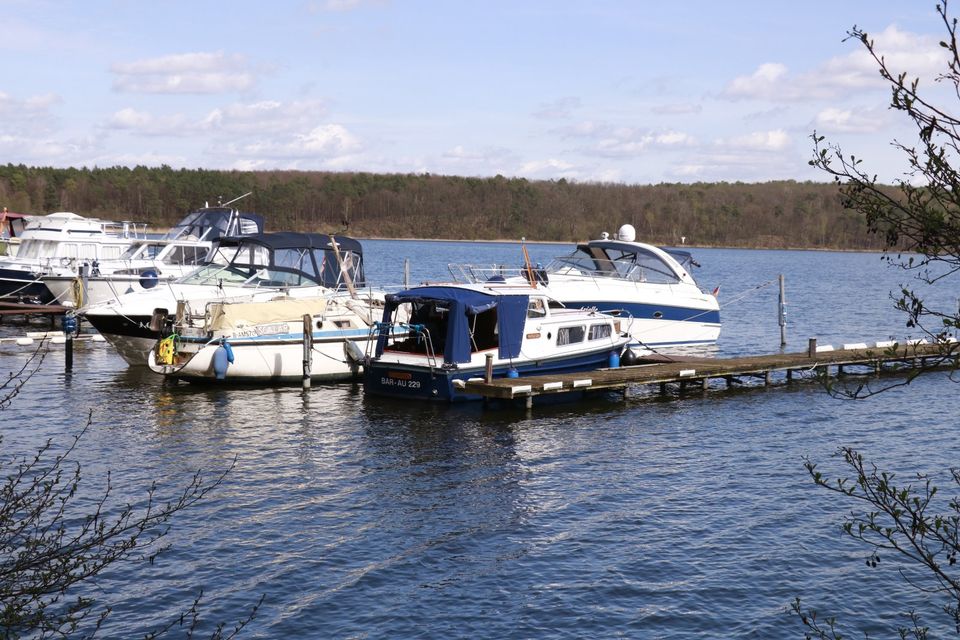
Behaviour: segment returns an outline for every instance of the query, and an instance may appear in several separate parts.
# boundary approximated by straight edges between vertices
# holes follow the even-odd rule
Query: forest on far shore
[[[496,177],[465,177],[425,174],[380,174],[356,172],[242,171],[175,169],[168,167],[53,168],[0,164],[0,206],[15,212],[33,214],[70,211],[86,216],[148,223],[154,230],[169,227],[193,209],[231,200],[249,192],[235,207],[265,215],[268,231],[342,232],[357,237],[488,240],[575,241],[598,237],[603,230],[614,234],[621,224],[630,223],[636,228],[639,240],[655,244],[767,248],[882,249],[882,238],[869,234],[862,216],[842,208],[836,183],[781,181],[758,183],[708,183],[637,185]]]

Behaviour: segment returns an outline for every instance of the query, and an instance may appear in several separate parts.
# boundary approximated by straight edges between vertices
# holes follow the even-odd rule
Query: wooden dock
[[[659,385],[661,393],[666,393],[668,385],[679,385],[681,390],[691,387],[706,391],[714,380],[722,380],[727,388],[743,377],[760,378],[765,386],[774,383],[773,374],[779,371],[788,382],[798,373],[814,372],[820,375],[830,375],[831,370],[837,374],[851,373],[850,368],[857,367],[857,373],[880,373],[889,365],[914,367],[933,366],[957,366],[960,355],[958,343],[932,344],[921,341],[893,342],[877,342],[870,346],[865,344],[847,345],[842,349],[827,347],[816,348],[814,342],[808,352],[763,355],[729,358],[691,358],[661,359],[657,362],[571,374],[499,378],[487,381],[475,377],[463,383],[462,392],[479,395],[485,399],[522,400],[530,408],[535,397],[576,392],[622,390],[639,385]]]

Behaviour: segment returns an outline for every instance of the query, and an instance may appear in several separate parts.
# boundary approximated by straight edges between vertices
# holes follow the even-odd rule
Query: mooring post
[[[784,274],[779,274],[779,290],[778,313],[778,320],[780,328],[780,346],[785,347],[787,343],[786,332],[786,310],[785,289]]]
[[[492,382],[493,376],[493,353],[487,353],[485,363],[485,372],[484,381],[488,383]]]
[[[303,370],[302,389],[309,389],[311,385],[312,353],[313,347],[312,322],[312,316],[309,314],[304,314],[302,318],[303,326]]]
[[[808,357],[815,358],[817,353],[817,338],[813,337],[808,339]]]
[[[74,337],[77,327],[77,321],[76,317],[72,311],[68,311],[62,318],[62,329],[65,336],[65,372],[68,373],[72,372],[73,358],[73,347]]]
[[[409,258],[404,258],[404,267],[403,278],[404,288],[409,288],[410,284],[410,269]]]

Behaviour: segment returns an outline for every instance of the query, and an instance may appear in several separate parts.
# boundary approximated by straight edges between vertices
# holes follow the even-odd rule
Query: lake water
[[[216,473],[236,458],[236,466],[215,494],[173,519],[169,550],[153,566],[141,561],[120,566],[96,580],[92,594],[115,608],[102,637],[134,637],[189,605],[197,589],[204,588],[207,621],[235,621],[264,593],[265,602],[245,638],[802,638],[802,626],[787,610],[794,597],[849,624],[848,629],[888,637],[910,607],[927,612],[927,623],[943,622],[936,599],[903,585],[890,555],[875,570],[865,567],[866,549],[840,536],[838,524],[852,505],[813,485],[802,465],[807,455],[831,475],[847,474],[833,454],[840,445],[856,446],[872,461],[906,476],[917,470],[932,473],[949,496],[947,468],[958,460],[957,385],[944,374],[926,374],[910,385],[861,402],[836,400],[812,383],[661,398],[643,392],[524,410],[422,405],[365,397],[356,385],[317,386],[305,393],[298,388],[228,389],[167,385],[148,372],[129,369],[105,344],[77,343],[72,376],[63,374],[63,348],[53,347],[39,372],[1,416],[4,455],[27,452],[48,438],[66,445],[92,411],[93,426],[77,452],[87,494],[96,494],[110,469],[119,500],[142,500],[152,479],[168,497],[198,469]],[[696,279],[706,291],[720,285],[723,328],[717,356],[778,351],[777,275],[786,275],[789,350],[805,350],[809,336],[830,344],[911,337],[888,295],[910,276],[887,268],[878,254],[698,249]],[[521,263],[518,244],[364,241],[369,279],[378,283],[399,282],[408,257],[413,281],[448,279],[447,263]],[[0,372],[17,370],[29,348],[0,345]],[[949,310],[956,309],[958,289],[955,282],[929,294]],[[566,251],[565,245],[529,245],[534,262]],[[22,327],[3,326],[4,336],[24,331]]]

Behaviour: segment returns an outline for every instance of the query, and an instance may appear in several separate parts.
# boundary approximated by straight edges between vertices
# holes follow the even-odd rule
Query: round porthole
[[[663,317],[663,313],[660,311],[656,311],[655,313],[654,311],[653,317],[656,319],[660,319]]]
[[[550,332],[548,332],[547,337],[548,340],[552,339],[552,333]]]
[[[323,320],[317,320],[315,324],[317,330],[318,329],[319,330],[323,328]]]

